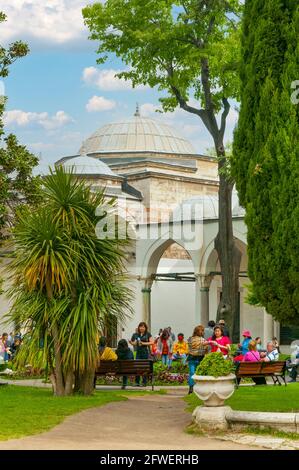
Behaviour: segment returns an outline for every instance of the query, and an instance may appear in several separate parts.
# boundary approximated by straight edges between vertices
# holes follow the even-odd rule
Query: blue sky
[[[9,77],[4,82],[8,102],[5,118],[7,132],[14,132],[22,143],[35,153],[41,156],[41,166],[47,165],[63,156],[76,154],[83,140],[104,124],[132,116],[138,101],[140,105],[142,115],[166,122],[179,129],[182,135],[192,142],[197,152],[202,153],[213,144],[211,139],[198,118],[178,109],[174,113],[156,114],[155,110],[159,105],[159,94],[154,90],[147,88],[132,89],[129,83],[115,79],[115,73],[125,68],[121,62],[112,57],[104,65],[96,66],[96,43],[88,40],[88,32],[83,23],[81,9],[88,3],[96,3],[94,0],[1,0],[1,10],[8,15],[8,21],[0,27],[0,44],[5,45],[20,38],[29,44],[31,51],[29,55],[12,66]],[[238,114],[232,109],[228,121],[227,140],[231,140],[232,132]]]

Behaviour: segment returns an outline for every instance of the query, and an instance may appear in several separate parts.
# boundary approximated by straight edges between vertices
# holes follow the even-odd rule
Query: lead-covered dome
[[[83,155],[71,158],[63,162],[63,167],[67,170],[71,171],[73,174],[80,175],[84,175],[113,176],[113,177],[117,176],[109,167],[109,166],[100,160],[86,155]]]
[[[158,121],[140,116],[138,110],[133,118],[105,125],[92,134],[89,138],[84,141],[80,151],[84,150],[87,154],[98,153],[117,153],[121,152],[125,153],[144,152],[167,153],[180,154],[194,154],[196,153],[191,143],[183,137],[174,129],[168,125]]]
[[[218,195],[209,195],[205,194],[203,195],[194,196],[185,200],[173,210],[170,219],[173,221],[192,220],[218,219],[218,210],[219,206],[218,199]],[[237,192],[234,190],[232,193],[232,217],[244,217],[245,213],[245,209],[241,207],[239,201]]]

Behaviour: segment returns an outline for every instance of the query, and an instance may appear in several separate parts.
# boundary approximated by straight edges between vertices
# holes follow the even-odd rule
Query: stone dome
[[[171,217],[171,221],[193,220],[218,219],[218,195],[200,195],[189,198],[185,200],[178,206],[174,210]],[[232,217],[242,217],[246,214],[244,208],[240,206],[238,196],[236,191],[233,191],[232,196]]]
[[[189,198],[185,200],[178,206],[174,210],[171,217],[171,221],[189,220],[218,219],[218,195],[200,195]]]
[[[71,171],[75,174],[80,175],[92,175],[103,176],[118,177],[109,167],[109,166],[100,160],[86,155],[81,155],[69,159],[63,162],[62,164],[64,168]]]
[[[180,135],[177,131],[167,124],[151,119],[140,116],[138,109],[134,116],[130,119],[125,120],[105,125],[99,129],[83,142],[80,152],[84,149],[87,154],[98,153],[103,153],[150,152],[161,153],[184,154],[195,154],[196,152],[190,142]]]

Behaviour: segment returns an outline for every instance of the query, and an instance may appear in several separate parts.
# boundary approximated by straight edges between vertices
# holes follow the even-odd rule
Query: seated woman
[[[103,361],[115,361],[117,360],[117,356],[113,349],[107,346],[107,341],[106,337],[101,337],[99,341],[98,352],[99,350],[99,359]]]
[[[262,345],[261,337],[256,337],[255,339],[257,351],[260,352],[265,351]]]
[[[241,362],[246,354],[249,350],[248,346],[250,342],[252,339],[251,334],[249,330],[244,330],[242,334],[243,338],[243,342],[238,344],[238,349],[237,354],[234,358],[234,362]]]
[[[117,348],[116,353],[118,360],[134,360],[134,356],[133,351],[129,348],[128,343],[125,339],[121,339],[118,343],[118,347]],[[122,389],[125,389],[127,385],[128,380],[128,376],[123,376],[122,379]]]
[[[258,351],[257,350],[257,346],[256,341],[252,340],[251,340],[248,345],[248,351],[243,357],[243,362],[256,362],[260,361],[260,355]]]
[[[101,361],[115,361],[117,360],[117,356],[113,349],[107,346],[107,341],[106,337],[102,336],[99,341],[98,350],[98,360]],[[95,375],[94,382],[94,389],[96,386],[96,377]]]
[[[248,351],[243,357],[242,363],[243,362],[257,362],[261,361],[261,357],[259,352],[257,349],[257,344],[255,340],[251,340],[248,344]],[[265,377],[252,377],[252,379],[255,383],[257,385],[266,385],[266,381]],[[240,381],[239,379],[238,382]]]

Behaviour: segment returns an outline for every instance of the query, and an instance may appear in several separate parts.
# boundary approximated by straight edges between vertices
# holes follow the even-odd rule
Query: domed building
[[[104,154],[108,153],[115,154],[119,153],[124,154],[139,153],[143,154],[146,152],[171,155],[176,154],[194,154],[195,151],[192,145],[173,128],[166,124],[149,118],[141,117],[138,107],[136,112],[132,118],[103,126],[91,135],[83,144],[80,150],[80,154],[84,148],[88,154]]]
[[[222,289],[221,270],[214,243],[218,230],[218,178],[217,161],[214,157],[197,154],[191,143],[170,126],[158,120],[141,117],[138,107],[132,118],[105,125],[97,130],[83,142],[78,154],[62,158],[57,163],[89,183],[94,191],[104,188],[107,198],[116,197],[120,216],[128,220],[135,236],[128,253],[128,270],[134,294],[134,316],[121,325],[117,325],[117,331],[109,335],[113,346],[120,337],[129,339],[140,321],[145,321],[149,324],[152,334],[156,335],[160,328],[171,326],[175,334],[182,332],[187,337],[191,335],[195,325],[201,324],[206,325],[209,320],[215,320]],[[244,210],[240,205],[235,191],[232,200],[232,211],[234,236],[242,255],[239,277],[239,308],[237,329],[230,334],[239,342],[243,328],[250,330],[253,337],[261,336],[264,343],[274,336],[279,337],[280,326],[261,308],[246,304],[248,280],[247,273],[246,226],[244,222]]]
[[[131,118],[105,125],[97,130],[82,143],[78,156],[65,158],[59,161],[66,167],[76,166],[75,173],[91,181],[94,188],[105,186],[107,195],[117,195],[122,212],[134,227],[136,238],[130,254],[128,267],[135,292],[134,317],[124,325],[119,325],[118,336],[129,338],[139,321],[147,321],[154,335],[162,328],[170,325],[177,334],[180,330],[187,336],[191,334],[195,324],[206,324],[208,320],[215,319],[222,288],[220,264],[213,244],[218,231],[218,183],[217,160],[210,156],[197,154],[191,143],[172,127],[158,120],[142,117],[138,108]],[[239,322],[234,340],[240,339],[242,329],[249,329],[254,337],[260,336],[266,341],[279,334],[279,325],[261,308],[256,308],[245,303],[248,282],[247,273],[246,230],[244,219],[245,213],[238,200],[237,193],[233,191],[232,212],[235,239],[241,252]],[[190,242],[193,232],[197,236]]]

